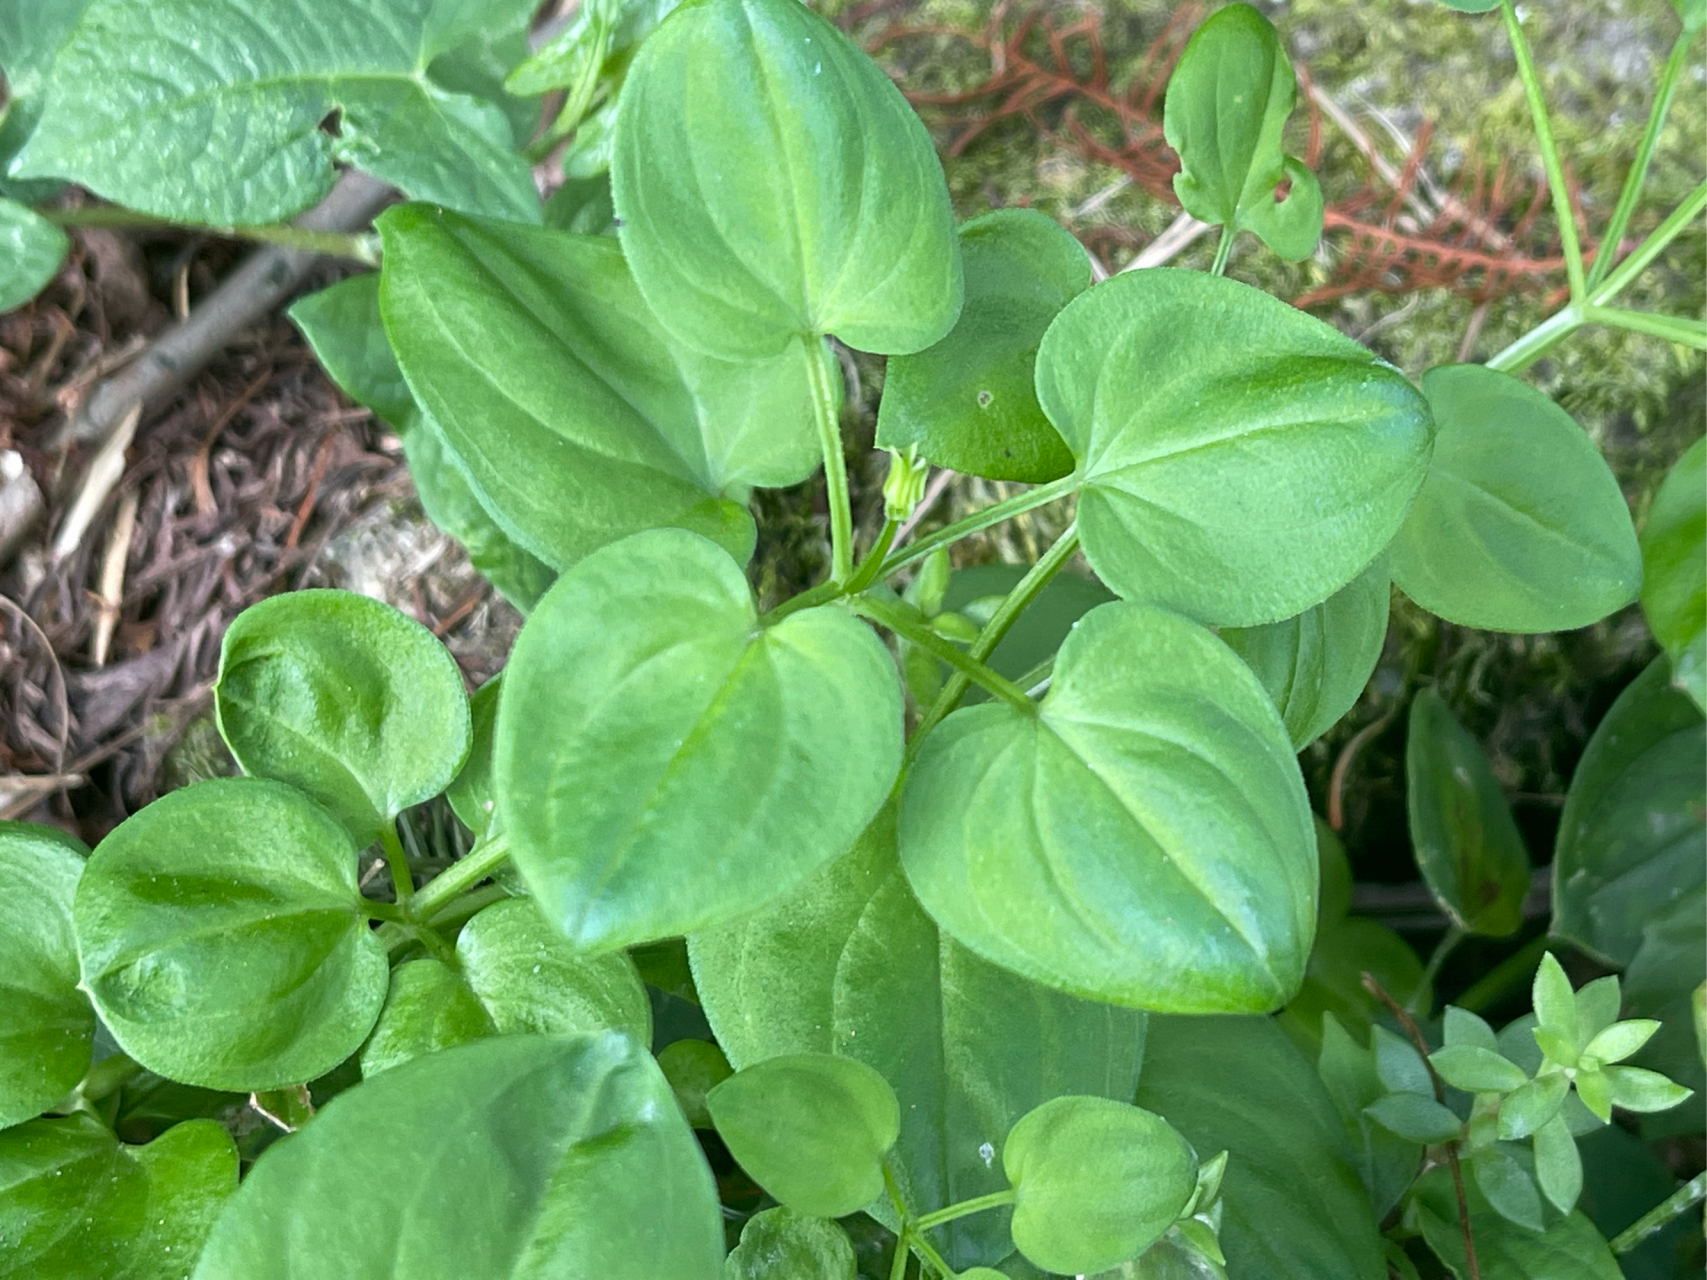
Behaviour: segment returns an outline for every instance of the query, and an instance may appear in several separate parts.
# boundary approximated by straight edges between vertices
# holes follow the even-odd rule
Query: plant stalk
[[[839,423],[839,398],[836,393],[832,369],[834,358],[823,338],[802,336],[807,346],[807,363],[825,473],[832,538],[832,582],[844,588],[852,573],[852,517],[847,474]]]
[[[1601,241],[1595,259],[1587,272],[1586,287],[1592,291],[1605,278],[1617,257],[1619,245],[1640,198],[1656,145],[1674,95],[1677,81],[1687,58],[1690,33],[1679,34],[1666,62],[1639,148],[1629,170],[1618,201]]]
[[[1590,296],[1589,303],[1596,305],[1608,303],[1637,278],[1644,269],[1683,231],[1691,226],[1707,206],[1707,180],[1691,192],[1630,255],[1620,262]]]
[[[1631,1252],[1671,1222],[1707,1197],[1707,1173],[1700,1173],[1678,1189],[1669,1197],[1609,1241],[1609,1247],[1614,1254],[1623,1255]]]
[[[887,557],[875,577],[884,580],[942,547],[1075,492],[1081,482],[1075,473],[1033,488],[990,506],[912,543]]]
[[[1588,312],[1589,320],[1663,339],[1698,350],[1707,350],[1707,322],[1697,319],[1606,307],[1592,307]]]
[[[1034,706],[1021,687],[996,673],[954,643],[911,616],[907,609],[867,596],[849,597],[850,608],[953,666],[959,678],[968,683],[976,683],[989,692],[1028,714],[1034,712]]]
[[[913,1224],[916,1232],[923,1232],[957,1219],[991,1208],[1001,1207],[1014,1204],[1018,1193],[1009,1188],[954,1204],[940,1210],[919,1217]]]
[[[508,855],[508,836],[500,831],[479,843],[466,855],[430,881],[415,893],[411,909],[417,919],[430,920],[439,909],[463,892],[489,876]]]
[[[393,821],[388,821],[380,828],[379,839],[383,849],[399,909],[405,916],[410,915],[410,905],[414,896],[413,878]]]
[[[227,226],[206,226],[176,223],[126,209],[99,206],[70,209],[37,210],[43,218],[61,227],[152,228],[197,231],[226,238],[244,240],[353,260],[369,266],[377,266],[381,258],[374,236],[281,225]]]
[[[1587,298],[1586,277],[1569,193],[1536,68],[1512,0],[1502,0],[1501,10],[1530,111],[1559,229],[1572,300],[1581,301]]]
[[[1232,226],[1223,224],[1210,272],[1214,276],[1223,276],[1229,259],[1235,235]]]
[[[894,541],[901,522],[888,517],[869,553],[857,566],[845,589],[851,595],[865,590],[875,580]]]

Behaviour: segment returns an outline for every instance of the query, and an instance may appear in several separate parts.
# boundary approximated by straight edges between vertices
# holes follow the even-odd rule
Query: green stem
[[[1704,181],[1626,258],[1607,277],[1595,290],[1589,300],[1592,305],[1607,304],[1639,276],[1642,271],[1683,231],[1691,226],[1707,206],[1707,181]]]
[[[1528,984],[1548,947],[1550,941],[1545,933],[1532,940],[1521,949],[1503,961],[1454,1000],[1457,1006],[1471,1012],[1479,1012],[1514,987]]]
[[[1078,548],[1076,521],[1069,525],[1047,552],[1027,573],[1003,601],[968,649],[967,656],[981,664],[985,662],[1022,612]],[[914,755],[923,739],[959,702],[968,688],[969,680],[958,672],[949,678],[935,702],[916,727],[908,749],[909,760]],[[1035,710],[1028,696],[1025,704],[1028,712]]]
[[[900,551],[888,556],[875,577],[885,579],[937,550],[978,532],[1047,504],[1075,492],[1081,482],[1075,473],[1033,488],[997,503],[915,541]]]
[[[1515,374],[1539,359],[1584,323],[1584,311],[1580,305],[1573,302],[1535,328],[1512,343],[1486,362],[1487,368]]]
[[[125,209],[99,206],[73,209],[53,209],[37,210],[43,218],[61,227],[156,228],[197,231],[228,238],[252,241],[358,261],[370,266],[379,266],[380,257],[376,239],[370,235],[333,232],[280,225],[220,226],[175,223]]]
[[[1552,198],[1566,264],[1567,276],[1573,300],[1581,301],[1587,297],[1585,272],[1567,185],[1538,76],[1528,44],[1516,15],[1512,0],[1502,0],[1501,7],[1506,29],[1526,95]]]
[[[436,929],[445,929],[459,924],[486,907],[511,896],[507,890],[499,885],[490,885],[461,895],[433,914],[432,918],[426,922]]]
[[[955,1272],[927,1240],[922,1237],[915,1229],[909,1229],[907,1237],[912,1249],[945,1280],[954,1280]]]
[[[508,855],[508,837],[501,831],[477,844],[470,852],[416,892],[413,903],[413,913],[419,919],[430,920],[439,909],[463,892],[489,876]]]
[[[908,608],[866,596],[856,596],[849,599],[849,607],[855,612],[875,622],[953,666],[964,689],[968,683],[977,683],[993,695],[1000,697],[1029,715],[1035,707],[1021,687],[996,673],[951,641],[939,635],[926,624],[914,617]]]
[[[1609,1241],[1609,1247],[1614,1254],[1621,1255],[1631,1252],[1653,1235],[1701,1201],[1707,1194],[1707,1173],[1701,1173],[1679,1188],[1668,1198]]]
[[[875,580],[885,557],[888,553],[900,526],[900,521],[888,517],[871,550],[855,569],[845,589],[848,594],[854,594],[864,590]]]
[[[413,878],[393,821],[387,821],[381,828],[379,837],[385,856],[400,911],[407,917],[414,894]]]
[[[1677,81],[1685,63],[1691,38],[1689,33],[1682,33],[1676,40],[1663,70],[1643,136],[1614,210],[1586,279],[1586,287],[1592,291],[1606,276],[1617,257],[1619,245],[1640,198],[1655,148],[1673,98]]]
[[[1015,1204],[1017,1193],[1011,1188],[964,1201],[918,1218],[914,1224],[915,1231],[923,1232],[957,1219],[988,1209]]]
[[[1604,307],[1592,307],[1589,312],[1589,320],[1660,338],[1699,350],[1707,350],[1707,322],[1697,319]]]
[[[1433,985],[1445,960],[1467,935],[1461,928],[1449,927],[1427,962],[1421,982],[1408,1006],[1412,1012],[1419,1013],[1426,1018],[1431,1015],[1431,1008],[1420,1006],[1417,1002],[1421,1000],[1432,1000]]]
[[[1210,274],[1214,276],[1223,276],[1229,258],[1235,234],[1231,226],[1223,225],[1211,269]]]
[[[899,1233],[896,1238],[890,1271],[889,1280],[904,1280],[910,1255],[907,1236]]]
[[[833,355],[824,339],[804,335],[802,341],[807,344],[807,365],[825,472],[832,537],[832,582],[844,587],[852,574],[852,517],[847,474],[839,423],[839,398],[835,393]]]

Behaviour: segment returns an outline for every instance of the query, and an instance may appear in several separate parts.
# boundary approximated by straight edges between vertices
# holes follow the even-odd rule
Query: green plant
[[[1587,1215],[1579,1143],[1613,1114],[1668,1112],[1700,1078],[1703,715],[1702,446],[1686,453],[1638,532],[1608,467],[1567,414],[1513,375],[1582,324],[1608,323],[1707,348],[1702,322],[1614,309],[1614,296],[1702,211],[1706,185],[1621,263],[1586,264],[1517,14],[1501,5],[1559,213],[1572,301],[1488,365],[1435,368],[1417,385],[1333,328],[1222,274],[1241,230],[1287,259],[1308,256],[1322,231],[1317,180],[1281,143],[1295,81],[1273,28],[1248,5],[1224,7],[1186,45],[1164,107],[1183,206],[1223,229],[1212,272],[1148,269],[1093,285],[1084,251],[1040,215],[1000,210],[956,228],[930,139],[890,81],[840,31],[793,0],[589,3],[561,36],[521,62],[527,4],[258,5],[278,26],[260,42],[239,5],[17,2],[0,39],[13,93],[1,138],[10,163],[0,219],[17,248],[0,299],[20,301],[53,269],[66,225],[134,214],[62,207],[25,182],[72,181],[142,214],[380,262],[292,311],[331,375],[400,431],[424,505],[528,618],[502,676],[470,698],[435,638],[389,607],[342,592],[300,592],[255,605],[226,633],[215,696],[219,730],[247,775],[180,789],[126,820],[89,854],[42,828],[0,827],[0,926],[14,995],[0,1013],[0,1275],[111,1275],[224,1277],[565,1276],[846,1280],[851,1275],[1193,1277],[1611,1277],[1618,1263]],[[1347,714],[1379,657],[1392,586],[1450,622],[1530,634],[1590,624],[1640,599],[1664,652],[1607,713],[1574,777],[1554,857],[1553,934],[1611,970],[1579,990],[1533,945],[1432,1021],[1435,979],[1463,938],[1519,930],[1530,857],[1481,748],[1432,688],[1412,700],[1405,773],[1416,863],[1452,927],[1426,967],[1390,929],[1352,916],[1345,852],[1313,814],[1295,753]],[[753,488],[799,484],[823,466],[831,537],[828,578],[763,612],[749,585]],[[856,547],[832,339],[891,358],[877,441],[892,457],[882,530]],[[945,549],[1002,521],[1072,497],[1073,521],[1034,566],[997,576],[953,573]],[[278,226],[332,183],[334,162],[359,164],[413,198],[380,216],[375,239]],[[1034,487],[899,546],[930,461]],[[404,843],[409,810],[442,796],[471,834],[465,856],[421,884]],[[232,1137],[205,1117],[241,1095],[294,1134],[239,1173]],[[1497,1033],[1472,1010],[1538,966],[1532,1012]],[[570,139],[565,188],[541,211],[523,157]],[[1675,56],[1614,223],[1627,225],[1682,59]],[[536,139],[514,94],[562,89],[564,98]],[[697,1036],[654,1034],[669,999],[704,1013]],[[390,888],[364,892],[359,858],[377,844]]]

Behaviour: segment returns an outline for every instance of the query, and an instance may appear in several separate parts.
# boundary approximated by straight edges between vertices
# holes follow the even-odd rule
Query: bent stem
[[[379,835],[399,909],[406,917],[409,913],[414,893],[413,879],[406,856],[399,839],[393,818],[382,825]]]
[[[915,1232],[923,1232],[957,1219],[988,1209],[1011,1205],[1016,1202],[1017,1192],[1011,1188],[957,1203],[918,1218],[913,1225]]]
[[[808,372],[825,473],[832,538],[832,568],[831,581],[844,589],[852,573],[852,517],[847,474],[839,423],[839,401],[832,378],[831,364],[833,357],[823,338],[802,335],[807,347]]]
[[[914,542],[886,558],[875,576],[879,579],[885,579],[937,550],[994,525],[1030,511],[1073,493],[1079,486],[1079,478],[1076,473],[1033,488],[997,503]]]
[[[1587,297],[1586,278],[1569,193],[1536,68],[1512,0],[1502,0],[1501,10],[1527,100],[1550,190],[1561,241],[1572,300],[1581,301]]]
[[[849,599],[849,607],[855,612],[875,622],[953,666],[964,690],[966,683],[976,683],[993,695],[1001,698],[1028,714],[1034,709],[1023,688],[1001,676],[917,619],[905,608],[869,597],[856,596]]]
[[[1079,546],[1075,521],[1070,523],[1050,549],[1027,573],[1003,601],[969,648],[967,655],[981,665],[985,662],[1019,616]],[[968,677],[957,671],[945,684],[937,699],[916,727],[907,752],[910,761],[925,736],[958,705],[969,685]],[[1031,711],[1034,706],[1026,697],[1026,710]],[[1018,685],[1013,686],[1024,696],[1024,690]]]
[[[892,518],[887,518],[885,523],[870,551],[855,569],[845,589],[851,595],[865,590],[874,581],[894,541],[900,522]]]
[[[475,846],[466,856],[450,866],[415,893],[412,904],[412,913],[417,919],[430,920],[438,909],[491,874],[508,855],[508,836],[500,830]]]
[[[1664,1201],[1610,1240],[1609,1247],[1614,1254],[1621,1255],[1631,1252],[1678,1217],[1707,1197],[1707,1173],[1699,1173]]]
[[[1436,1102],[1444,1106],[1444,1084],[1429,1059],[1429,1047],[1414,1019],[1379,982],[1370,972],[1361,973],[1361,986],[1388,1009],[1411,1041],[1429,1074]],[[1482,1280],[1470,1222],[1464,1182],[1458,1151],[1458,1145],[1456,1141],[1446,1144],[1446,1154],[1454,1190],[1469,1280]]]

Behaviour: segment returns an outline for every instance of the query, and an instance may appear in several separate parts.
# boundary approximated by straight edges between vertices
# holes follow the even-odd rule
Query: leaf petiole
[[[903,549],[888,556],[875,575],[879,579],[885,579],[942,547],[1071,494],[1079,487],[1079,476],[1073,474],[1033,488],[997,503],[915,541]]]
[[[413,878],[396,830],[395,820],[389,820],[380,827],[379,838],[384,853],[399,909],[407,916],[414,893]]]
[[[915,1231],[923,1232],[957,1219],[988,1209],[1015,1204],[1017,1193],[1013,1188],[1003,1190],[957,1203],[919,1218],[913,1223]]]
[[[1228,261],[1235,235],[1232,225],[1223,224],[1210,272],[1214,276],[1223,276]]]
[[[832,583],[845,585],[852,574],[852,517],[845,458],[840,430],[838,403],[832,371],[834,356],[823,338],[803,335],[801,340],[807,344],[807,367],[824,466],[832,537]]]
[[[414,895],[412,910],[417,919],[430,920],[439,909],[463,892],[489,876],[508,857],[508,840],[506,834],[499,830],[478,844],[468,854],[431,880]]]
[[[39,209],[40,216],[60,227],[143,228],[175,228],[353,260],[369,266],[379,266],[380,254],[377,237],[370,234],[352,234],[283,225],[212,226],[178,223],[125,209],[98,206],[70,209]]]
[[[849,608],[955,667],[963,691],[967,684],[974,683],[1029,714],[1036,709],[1020,686],[991,670],[982,661],[972,657],[953,642],[939,635],[904,608],[867,596],[855,596],[849,598]]]
[[[1609,1241],[1609,1247],[1614,1254],[1623,1255],[1632,1252],[1653,1235],[1707,1197],[1707,1173],[1700,1173],[1678,1189],[1669,1197]]]
[[[1540,82],[1530,49],[1511,0],[1502,0],[1501,10],[1529,107],[1550,190],[1566,265],[1572,300],[1582,301],[1587,297],[1585,272],[1570,197]]]

